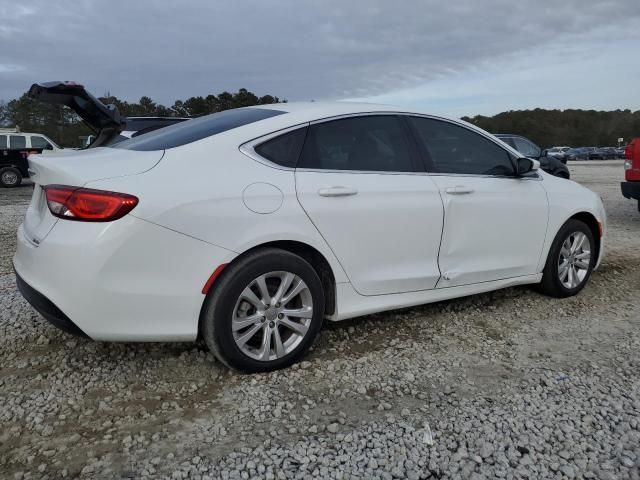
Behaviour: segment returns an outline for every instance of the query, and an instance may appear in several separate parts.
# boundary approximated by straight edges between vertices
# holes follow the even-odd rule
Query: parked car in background
[[[625,147],[617,147],[615,148],[617,157],[615,158],[624,159],[625,157]]]
[[[567,152],[572,148],[567,146],[561,146],[559,147],[558,146],[547,149],[547,155],[552,156],[556,158],[566,164],[567,160]]]
[[[603,159],[614,159],[618,158],[618,153],[616,147],[602,147],[598,150],[600,150],[601,154],[603,157]]]
[[[566,156],[567,160],[575,161],[578,160],[588,160],[589,153],[587,149],[583,147],[578,147],[576,148],[572,148],[566,152]]]
[[[596,148],[595,148],[589,152],[588,160],[604,160],[605,158],[605,153],[600,150],[602,149]]]
[[[600,147],[598,148],[594,148],[589,154],[589,160],[606,160],[613,159],[617,158],[617,153],[614,147]]]
[[[23,178],[29,177],[27,158],[29,154],[39,154],[46,151],[58,152],[62,150],[55,142],[43,134],[35,133],[21,132],[17,129],[0,129],[0,187],[14,187],[20,185]]]
[[[530,140],[523,136],[511,134],[495,134],[495,136],[519,152],[526,157],[538,160],[542,169],[547,172],[558,177],[568,179],[570,178],[569,170],[566,165],[555,157],[547,155],[545,150],[542,149]]]
[[[587,156],[586,160],[598,159],[596,158],[592,158],[594,155],[597,156],[597,153],[596,153],[598,149],[597,147],[582,147],[585,149]]]
[[[625,149],[625,160],[624,164],[625,174],[625,182],[621,182],[621,189],[622,193],[625,198],[634,199],[638,201],[638,209],[640,212],[640,138],[634,138]]]
[[[32,85],[29,91],[29,96],[33,99],[52,104],[64,105],[72,109],[94,132],[93,141],[85,148],[92,148],[112,145],[121,141],[190,119],[183,117],[128,117],[121,115],[116,106],[112,105],[106,105],[87,91],[84,86],[76,82],[64,81],[54,81],[35,84]]]
[[[200,336],[222,363],[245,372],[270,371],[297,362],[313,343],[326,320],[338,321],[371,313],[459,297],[520,284],[535,284],[549,296],[568,297],[580,292],[601,260],[606,229],[604,208],[599,196],[577,183],[565,181],[538,170],[539,161],[526,157],[489,133],[465,123],[392,107],[367,104],[309,102],[240,108],[200,117],[103,148],[33,160],[36,184],[23,224],[19,227],[14,265],[18,286],[24,297],[54,325],[101,341],[194,341]],[[176,172],[197,172],[176,182]]]

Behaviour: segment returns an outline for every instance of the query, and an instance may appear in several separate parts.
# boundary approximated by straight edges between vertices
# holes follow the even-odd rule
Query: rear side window
[[[225,111],[190,120],[162,128],[116,144],[112,148],[145,151],[169,149],[190,143],[242,126],[272,117],[286,113],[285,111],[257,108],[243,108]]]
[[[319,123],[310,127],[298,167],[303,168],[334,170],[405,172],[414,172],[415,169],[407,137],[403,126],[399,118],[393,115],[381,115],[377,116],[361,116]]]
[[[481,135],[469,129],[444,121],[426,118],[410,117],[411,122],[415,128],[431,160],[430,170],[439,173],[513,176],[515,173],[511,158],[507,151],[495,143]]]
[[[272,162],[285,167],[295,168],[301,153],[305,139],[307,128],[305,127],[284,134],[269,140],[261,144],[254,148],[256,153]]]
[[[50,145],[43,137],[37,136],[31,136],[31,144],[32,148],[40,148],[45,149],[51,146]]]
[[[26,137],[21,135],[11,135],[10,138],[10,147],[11,149],[15,149],[26,148]]]
[[[7,137],[6,135],[0,135],[0,148],[4,149],[8,148],[8,144]]]

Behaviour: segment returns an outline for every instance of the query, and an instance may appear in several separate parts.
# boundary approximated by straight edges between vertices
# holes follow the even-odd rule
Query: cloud
[[[637,56],[640,43],[640,33],[630,19],[615,26],[601,28],[596,31],[574,35],[566,44],[551,44],[541,49],[532,49],[525,55],[507,56],[482,67],[472,66],[465,70],[412,88],[395,90],[379,95],[370,95],[349,100],[383,103],[419,108],[431,113],[455,117],[478,114],[490,115],[506,110],[541,108],[555,109],[580,108],[605,110],[614,109],[640,109],[640,63],[633,60]]]
[[[576,0],[542,0],[536,1],[488,0],[463,1],[417,0],[390,2],[383,0],[350,1],[250,0],[240,2],[186,1],[179,2],[58,0],[54,9],[49,1],[23,1],[11,15],[24,21],[11,22],[11,28],[0,32],[0,65],[22,65],[22,69],[1,72],[0,98],[8,99],[23,93],[32,82],[58,79],[83,81],[95,94],[111,93],[133,101],[144,94],[164,103],[171,103],[176,99],[245,87],[259,94],[271,93],[292,100],[328,99],[378,96],[433,85],[446,97],[446,84],[457,90],[481,78],[487,85],[475,93],[485,97],[493,95],[486,75],[526,64],[526,58],[535,58],[542,69],[564,57],[572,61],[593,56],[584,45],[604,45],[597,38],[604,29],[620,29],[614,38],[627,38],[640,22],[640,3],[635,0],[590,1]],[[12,10],[6,6],[0,12]]]

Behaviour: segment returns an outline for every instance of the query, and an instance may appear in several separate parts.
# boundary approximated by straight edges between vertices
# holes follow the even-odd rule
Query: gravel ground
[[[354,478],[563,478],[640,479],[640,216],[634,203],[620,196],[621,161],[576,163],[570,166],[574,178],[602,195],[610,219],[606,260],[581,295],[565,300],[550,299],[522,287],[328,325],[306,361],[285,371],[249,376],[228,371],[200,344],[105,344],[71,337],[56,330],[35,314],[16,290],[11,266],[16,230],[31,195],[31,187],[0,191],[0,423],[0,475],[9,478]]]

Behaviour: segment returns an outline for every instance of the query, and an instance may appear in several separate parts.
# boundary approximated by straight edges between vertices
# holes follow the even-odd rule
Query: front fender
[[[603,234],[600,238],[600,247],[599,256],[596,267],[600,264],[603,254],[606,231],[606,214],[600,197],[592,191],[573,181],[556,177],[544,172],[542,186],[546,189],[549,205],[549,218],[545,242],[537,270],[540,274],[544,268],[550,248],[558,232],[566,221],[578,214],[586,213],[592,215],[596,221],[602,224]]]

